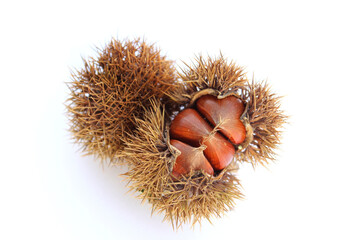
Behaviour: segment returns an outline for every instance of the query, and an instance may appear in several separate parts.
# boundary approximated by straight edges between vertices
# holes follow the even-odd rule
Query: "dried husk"
[[[232,62],[228,62],[221,54],[220,57],[213,59],[209,57],[205,60],[202,56],[196,58],[196,62],[191,66],[187,65],[187,69],[178,74],[181,80],[181,85],[168,95],[172,100],[171,104],[177,106],[181,106],[179,109],[193,106],[197,99],[204,95],[210,94],[216,96],[220,99],[232,95],[240,99],[246,104],[246,108],[240,119],[244,124],[246,128],[247,134],[245,141],[236,147],[236,160],[252,163],[254,166],[258,164],[264,165],[271,160],[275,160],[276,153],[275,152],[280,143],[282,125],[286,123],[287,117],[280,108],[280,97],[271,92],[269,85],[265,82],[256,83],[247,79],[243,68]]]
[[[233,208],[235,200],[242,198],[239,181],[233,173],[237,168],[236,164],[233,164],[223,171],[217,177],[210,176],[202,172],[191,172],[190,174],[179,179],[175,179],[171,174],[172,166],[177,156],[176,149],[172,148],[168,143],[168,138],[166,127],[169,123],[166,119],[165,107],[158,101],[154,101],[151,109],[145,109],[145,115],[144,119],[137,119],[137,129],[133,135],[129,136],[126,142],[126,146],[120,157],[126,158],[129,163],[129,171],[125,174],[128,178],[129,182],[129,187],[134,191],[138,192],[138,197],[152,204],[153,212],[160,212],[164,213],[164,220],[170,221],[175,229],[179,228],[183,223],[190,223],[193,225],[200,223],[203,218],[210,220],[213,216],[220,217],[227,211]]]
[[[233,208],[235,200],[243,198],[239,181],[234,174],[238,168],[238,162],[251,162],[254,166],[258,163],[263,164],[274,159],[275,150],[279,142],[280,133],[279,129],[287,118],[279,108],[279,97],[271,93],[267,84],[263,82],[259,83],[249,82],[246,77],[242,68],[228,62],[221,56],[217,59],[204,59],[199,57],[195,66],[191,67],[179,74],[181,80],[176,88],[167,94],[171,100],[166,104],[156,99],[152,102],[152,108],[144,108],[144,118],[136,118],[137,128],[135,132],[127,138],[124,149],[119,156],[128,160],[130,170],[125,174],[128,178],[130,189],[138,193],[138,197],[152,204],[153,212],[164,212],[164,219],[170,221],[176,230],[185,223],[197,224],[204,218],[210,221],[213,216],[220,217],[226,212]],[[169,139],[168,128],[174,116],[182,109],[193,106],[197,99],[208,94],[222,98],[233,95],[241,99],[246,105],[245,111],[241,117],[247,131],[245,142],[238,146],[235,159],[231,164],[218,175],[210,176],[201,171],[192,172],[178,180],[171,175],[173,165],[179,153],[176,148],[170,145]]]
[[[199,97],[208,94],[216,95],[220,98],[226,97],[228,95],[238,95],[239,91],[245,91],[248,82],[243,68],[238,66],[233,62],[229,62],[221,55],[220,57],[213,59],[209,57],[205,60],[201,55],[195,59],[196,63],[192,66],[186,64],[187,68],[178,73],[180,80],[177,87],[172,91],[170,91],[168,95],[174,105],[186,107],[193,104]]]
[[[143,107],[149,107],[151,98],[161,99],[165,104],[169,99],[164,93],[175,89],[175,71],[172,61],[167,60],[154,45],[150,45],[140,39],[121,41],[113,39],[103,48],[98,50],[98,56],[84,61],[84,68],[72,72],[72,81],[68,84],[70,91],[70,96],[67,102],[68,116],[70,124],[70,130],[75,141],[81,145],[83,152],[109,162],[115,162],[119,160],[115,155],[123,149],[125,138],[135,130],[135,118],[143,118]]]
[[[259,83],[251,82],[246,78],[244,69],[221,57],[215,59],[198,57],[195,64],[177,74],[180,79],[176,79],[172,63],[166,60],[155,48],[137,40],[123,43],[113,40],[99,55],[97,59],[85,61],[85,68],[73,74],[73,82],[69,84],[71,95],[68,106],[72,132],[76,141],[81,143],[86,153],[93,154],[102,159],[110,159],[112,163],[124,164],[117,159],[124,159],[129,169],[125,175],[129,182],[130,189],[138,193],[137,197],[152,204],[152,211],[164,213],[164,219],[171,222],[176,229],[187,223],[194,225],[204,219],[211,221],[211,217],[220,217],[234,206],[235,200],[243,198],[240,182],[234,174],[238,168],[238,162],[249,162],[255,165],[259,163],[263,165],[274,159],[276,149],[280,142],[281,128],[286,121],[286,117],[280,109],[279,97],[272,93],[268,85],[263,82]],[[241,117],[247,131],[246,141],[237,147],[235,160],[217,176],[210,176],[201,171],[194,171],[179,179],[174,178],[171,173],[173,165],[179,153],[169,142],[168,128],[175,115],[182,109],[193,106],[197,99],[207,93],[222,98],[233,95],[241,99],[246,105],[246,110]]]
[[[237,159],[244,161],[249,162],[254,166],[258,164],[265,165],[276,158],[276,150],[281,142],[282,129],[288,118],[281,109],[281,105],[280,103],[281,97],[273,93],[272,92],[267,82],[257,82],[253,81],[248,83],[246,90],[241,93],[242,98],[247,102],[247,109],[246,113],[243,117],[247,132],[252,137],[247,137],[244,143],[244,146],[242,150],[237,152]]]

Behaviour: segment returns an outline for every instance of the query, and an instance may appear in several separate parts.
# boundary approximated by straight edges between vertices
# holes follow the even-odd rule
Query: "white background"
[[[358,1],[129,1],[5,1],[0,4],[1,133],[0,200],[0,239],[262,239],[360,239],[360,190],[359,123],[360,38],[359,31],[360,17]],[[82,157],[78,147],[70,143],[64,104],[68,92],[64,82],[70,80],[70,68],[82,68],[82,57],[94,56],[94,46],[103,46],[113,37],[132,39],[139,36],[157,44],[170,59],[189,61],[198,53],[216,56],[221,51],[227,57],[246,67],[250,77],[260,80],[267,79],[277,93],[284,96],[283,108],[291,118],[284,134],[278,160],[266,169],[259,167],[254,170],[248,165],[242,165],[239,174],[247,198],[237,202],[235,209],[222,218],[213,220],[213,225],[205,221],[193,230],[188,225],[176,232],[158,215],[150,216],[150,206],[134,198],[119,175],[120,169],[100,166],[99,161],[90,157]]]

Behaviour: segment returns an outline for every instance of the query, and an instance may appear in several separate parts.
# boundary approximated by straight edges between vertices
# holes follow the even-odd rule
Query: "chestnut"
[[[199,112],[212,124],[216,126],[220,124],[219,128],[220,132],[226,136],[232,143],[237,145],[242,143],[245,139],[246,135],[246,130],[244,125],[240,119],[241,116],[244,111],[244,105],[242,101],[238,98],[234,96],[229,96],[225,98],[221,99],[211,95],[205,95],[198,99],[196,103],[196,107]]]
[[[205,170],[203,171],[213,176],[214,172],[212,167],[206,158],[201,148],[196,148],[177,140],[170,140],[170,144],[180,151],[181,153],[177,158],[174,164],[173,168],[172,173],[175,177],[180,177],[178,176],[184,175],[194,170]]]
[[[204,153],[214,169],[215,170],[221,170],[225,168],[225,167],[229,165],[233,158],[235,153],[235,149],[233,145],[220,134],[217,131],[215,134],[211,135],[207,138],[204,139],[202,143],[206,146]]]
[[[174,119],[171,124],[170,129],[170,135],[171,139],[176,139],[191,145],[192,146],[196,147],[200,146],[203,138],[211,133],[212,128],[201,116],[195,109],[187,108],[179,113]]]

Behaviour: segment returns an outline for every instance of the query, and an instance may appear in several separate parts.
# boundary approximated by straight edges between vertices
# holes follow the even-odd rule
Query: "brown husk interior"
[[[70,127],[74,140],[80,144],[84,153],[94,155],[102,160],[117,161],[116,154],[123,149],[126,137],[134,131],[136,124],[135,119],[142,118],[144,113],[143,109],[150,106],[149,98],[161,99],[164,104],[170,99],[163,93],[175,90],[175,70],[172,62],[167,60],[154,45],[150,45],[141,39],[121,41],[113,39],[102,49],[98,48],[96,57],[85,60],[83,69],[73,71],[72,80],[68,85],[70,92],[70,96],[66,103]]]
[[[151,109],[145,109],[145,114],[143,119],[136,119],[137,123],[137,129],[134,134],[127,138],[126,146],[120,157],[126,158],[129,163],[129,171],[125,174],[129,180],[129,188],[139,193],[138,197],[152,204],[152,208],[153,212],[160,212],[164,213],[164,220],[170,221],[175,229],[179,228],[183,223],[191,223],[193,226],[204,218],[210,221],[212,216],[220,217],[225,212],[233,208],[235,199],[242,198],[239,181],[232,173],[236,168],[235,164],[225,170],[217,177],[210,176],[201,172],[192,172],[188,175],[180,179],[175,179],[171,174],[172,167],[177,155],[168,143],[166,127],[168,123],[164,106],[158,101],[154,101]]]

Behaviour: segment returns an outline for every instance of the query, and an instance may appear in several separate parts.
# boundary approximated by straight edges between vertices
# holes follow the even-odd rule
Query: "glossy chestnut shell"
[[[203,171],[213,176],[214,172],[214,171],[212,167],[205,157],[203,152],[201,149],[193,147],[187,144],[177,140],[171,140],[170,142],[172,146],[173,146],[178,149],[181,153],[177,158],[177,159],[173,168],[173,174],[175,177],[179,177],[181,175],[189,173],[192,170],[205,170]]]
[[[188,108],[180,112],[173,120],[170,127],[170,144],[180,151],[181,154],[178,156],[173,167],[172,174],[176,177],[187,174],[192,171],[201,170],[211,175],[216,171],[220,171],[229,165],[233,158],[235,153],[235,146],[243,142],[246,135],[246,131],[244,125],[240,119],[241,116],[244,111],[244,105],[242,101],[235,96],[231,96],[221,99],[211,95],[206,95],[199,98],[196,103],[195,108]],[[204,145],[206,148],[199,148]]]
[[[196,103],[197,110],[209,121],[215,126],[219,125],[220,132],[226,136],[232,143],[236,144],[240,144],[245,140],[246,134],[245,126],[240,119],[241,116],[244,111],[244,105],[242,101],[234,96],[230,96],[222,99],[218,99],[214,96],[210,95],[205,95],[199,99]]]

